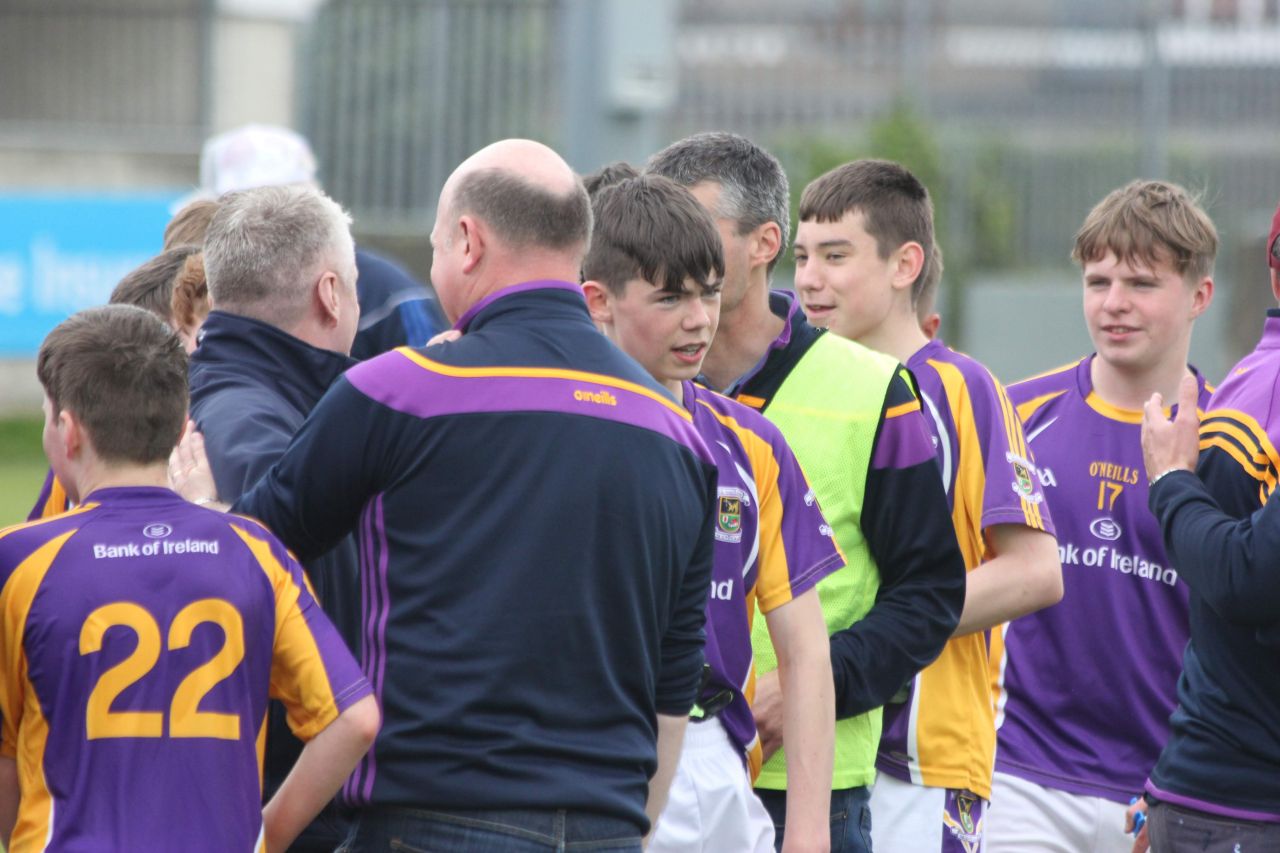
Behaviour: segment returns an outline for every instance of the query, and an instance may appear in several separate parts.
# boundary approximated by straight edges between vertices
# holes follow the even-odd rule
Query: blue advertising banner
[[[163,230],[171,215],[171,206],[181,195],[177,193],[120,193],[0,192],[0,357],[33,357],[45,335],[59,322],[75,311],[105,303],[120,277],[161,251]]]

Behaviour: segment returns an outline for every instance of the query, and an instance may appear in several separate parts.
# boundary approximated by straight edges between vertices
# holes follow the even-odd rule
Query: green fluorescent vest
[[[790,373],[764,412],[780,429],[801,464],[848,565],[821,581],[817,587],[829,634],[847,627],[869,612],[878,590],[880,575],[860,528],[861,509],[873,447],[887,391],[898,364],[895,359],[829,333],[819,338]],[[836,722],[833,790],[871,785],[875,777],[875,757],[881,734],[881,709]],[[753,622],[752,642],[758,674],[777,669],[777,656],[771,644],[764,618],[758,612]],[[784,750],[779,750],[764,766],[755,786],[778,790],[787,788]]]

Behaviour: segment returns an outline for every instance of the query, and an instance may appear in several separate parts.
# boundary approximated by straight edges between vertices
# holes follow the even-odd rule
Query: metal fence
[[[1069,275],[1069,239],[1092,204],[1114,186],[1137,176],[1170,177],[1200,191],[1224,238],[1219,281],[1250,281],[1270,211],[1280,193],[1280,69],[1280,0],[648,0],[327,0],[317,10],[298,52],[298,124],[318,151],[325,187],[354,212],[362,235],[426,234],[440,186],[451,169],[478,146],[507,135],[533,136],[572,154],[574,164],[587,169],[700,129],[719,128],[745,133],[780,154],[798,190],[816,171],[844,158],[869,154],[899,158],[929,177],[953,282],[995,273]],[[5,0],[0,3],[0,144],[116,147],[128,151],[196,151],[207,130],[214,0]],[[584,110],[596,76],[613,99]],[[1230,300],[1237,316],[1248,317],[1266,290],[1260,297]],[[637,19],[672,14],[671,26],[645,30]],[[656,31],[669,43],[663,50],[635,50]]]
[[[1266,225],[1280,189],[1280,72],[1280,4],[1275,0],[914,0],[676,0],[672,54],[677,84],[673,101],[646,118],[659,141],[714,127],[745,133],[780,154],[797,190],[818,171],[844,158],[871,154],[899,158],[930,177],[952,286],[997,279],[1070,280],[1070,238],[1091,206],[1111,189],[1135,177],[1170,177],[1201,193],[1224,238],[1218,269],[1220,307],[1199,336],[1213,350],[1208,367],[1221,370],[1253,337],[1230,332],[1240,323],[1251,329],[1268,292],[1255,284]],[[305,82],[303,123],[321,153],[327,187],[354,210],[362,227],[425,234],[439,187],[452,167],[478,146],[505,135],[533,136],[575,153],[575,165],[589,169],[618,157],[618,137],[581,123],[582,63],[570,54],[593,46],[563,36],[579,2],[597,2],[594,15],[618,14],[618,0],[330,0],[317,17],[300,77]],[[965,341],[986,336],[991,318],[964,318],[964,297],[948,305]]]
[[[123,150],[188,152],[197,149],[206,130],[207,98],[206,84],[212,8],[208,0],[6,0],[0,4],[0,139],[31,145],[118,147]]]
[[[301,87],[303,127],[319,153],[325,187],[358,214],[363,229],[395,231],[429,224],[440,187],[451,170],[476,148],[496,139],[516,135],[554,142],[558,134],[560,106],[559,62],[555,42],[560,3],[548,0],[332,0],[319,11],[306,39]]]
[[[1072,232],[1089,206],[1116,183],[1140,175],[1170,177],[1206,191],[1211,212],[1228,220],[1273,205],[1280,166],[1280,55],[1269,49],[1280,37],[1272,0],[1226,4],[1197,0],[1155,3],[903,0],[895,4],[876,0],[681,0],[676,27],[677,97],[668,109],[654,117],[665,140],[710,127],[741,131],[778,151],[798,180],[808,176],[802,152],[816,139],[828,150],[868,151],[868,130],[896,104],[909,102],[940,162],[940,197],[954,200],[995,169],[1010,232],[995,263],[1009,268],[1063,263],[1063,234]],[[447,171],[475,148],[500,136],[521,134],[560,144],[582,128],[565,127],[565,55],[584,46],[563,43],[564,0],[330,0],[314,20],[302,67],[304,127],[320,151],[326,185],[368,222],[417,228],[427,219]],[[950,201],[939,211],[943,230],[971,235],[972,206]],[[600,149],[597,164],[617,155]]]

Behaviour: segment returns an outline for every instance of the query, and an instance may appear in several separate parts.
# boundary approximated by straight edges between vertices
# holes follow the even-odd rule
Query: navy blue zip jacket
[[[390,260],[367,250],[357,248],[356,253],[358,299],[361,313],[357,334],[352,346],[351,355],[358,360],[363,360],[404,345],[423,346],[433,335],[448,327],[435,297],[404,268]]]
[[[361,661],[382,704],[384,723],[375,745],[343,790],[352,805],[460,809],[571,809],[619,816],[646,830],[647,781],[656,767],[656,714],[687,715],[699,687],[713,543],[714,468],[687,412],[635,362],[595,330],[577,284],[544,281],[511,286],[476,305],[458,324],[466,332],[460,341],[423,349],[400,349],[359,365],[335,384],[305,423],[283,459],[234,508],[260,518],[304,559],[327,549],[348,530],[359,528],[365,617]]]
[[[1174,472],[1162,478],[1150,490],[1149,503],[1162,528],[1171,560],[1191,590],[1190,639],[1177,689],[1178,705],[1171,717],[1171,737],[1152,772],[1146,790],[1156,798],[1198,810],[1239,819],[1280,822],[1280,650],[1266,640],[1280,627],[1280,497],[1274,492],[1259,511],[1239,520],[1222,512],[1206,484],[1189,472]],[[1200,471],[1205,475],[1205,456],[1202,452]],[[1252,489],[1256,506],[1257,480]]]
[[[259,480],[281,456],[307,416],[331,384],[355,361],[337,352],[316,348],[269,324],[239,315],[213,310],[202,328],[200,343],[190,359],[190,414],[203,434],[220,499],[233,502]],[[360,607],[355,536],[335,539],[332,547],[311,555],[303,563],[319,601],[351,649],[359,654]],[[284,723],[283,707],[273,702],[271,730],[266,757],[264,793],[269,797],[292,767],[302,746]]]

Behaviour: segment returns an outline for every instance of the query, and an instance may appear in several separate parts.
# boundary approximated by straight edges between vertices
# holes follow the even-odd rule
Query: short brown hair
[[[186,261],[174,280],[171,304],[171,314],[174,326],[178,329],[186,329],[193,328],[204,321],[211,310],[211,306],[202,253],[196,253],[187,257]]]
[[[624,161],[615,161],[583,177],[583,185],[591,199],[602,189],[627,179],[637,177],[640,173],[633,165]]]
[[[1215,226],[1196,200],[1182,186],[1166,181],[1136,180],[1111,192],[1091,210],[1076,236],[1071,257],[1081,265],[1100,259],[1109,251],[1125,262],[1141,261],[1150,267],[1161,261],[1167,262],[1189,282],[1211,275],[1219,242]]]
[[[905,167],[889,160],[863,159],[841,165],[812,181],[803,192],[799,208],[799,221],[837,222],[850,212],[862,213],[866,232],[876,240],[878,253],[882,260],[907,242],[917,242],[923,249],[922,269],[912,285],[911,299],[913,305],[917,304],[928,277],[934,242],[933,206],[927,188]]]
[[[98,457],[105,462],[147,464],[165,461],[178,441],[185,423],[188,403],[187,358],[178,336],[151,313],[131,305],[111,305],[80,311],[55,327],[44,340],[37,355],[37,374],[55,414],[65,409],[73,413],[85,427]]]
[[[186,205],[175,214],[164,230],[163,248],[168,249],[181,245],[202,245],[209,226],[219,207],[218,201],[211,199],[198,199]]]
[[[920,279],[922,283],[916,299],[916,312],[918,321],[922,323],[933,310],[935,305],[938,290],[944,269],[943,254],[939,243],[935,242],[933,246],[933,250],[925,270]]]
[[[592,225],[590,201],[581,180],[575,175],[572,190],[556,193],[535,184],[508,170],[487,168],[470,171],[459,179],[448,206],[448,213],[455,220],[466,214],[476,215],[491,227],[495,235],[514,248],[539,248],[557,250],[585,247],[590,238]]]
[[[108,300],[110,304],[133,305],[149,311],[166,323],[173,325],[172,303],[174,283],[189,257],[201,251],[199,246],[183,245],[162,252],[124,276],[113,290]]]
[[[583,279],[598,281],[614,294],[621,294],[629,280],[642,279],[669,293],[678,294],[686,291],[685,280],[691,279],[704,289],[714,286],[724,274],[723,252],[718,230],[710,214],[687,189],[666,178],[656,175],[645,175],[624,180],[599,190],[593,201],[595,229],[583,266]]]

